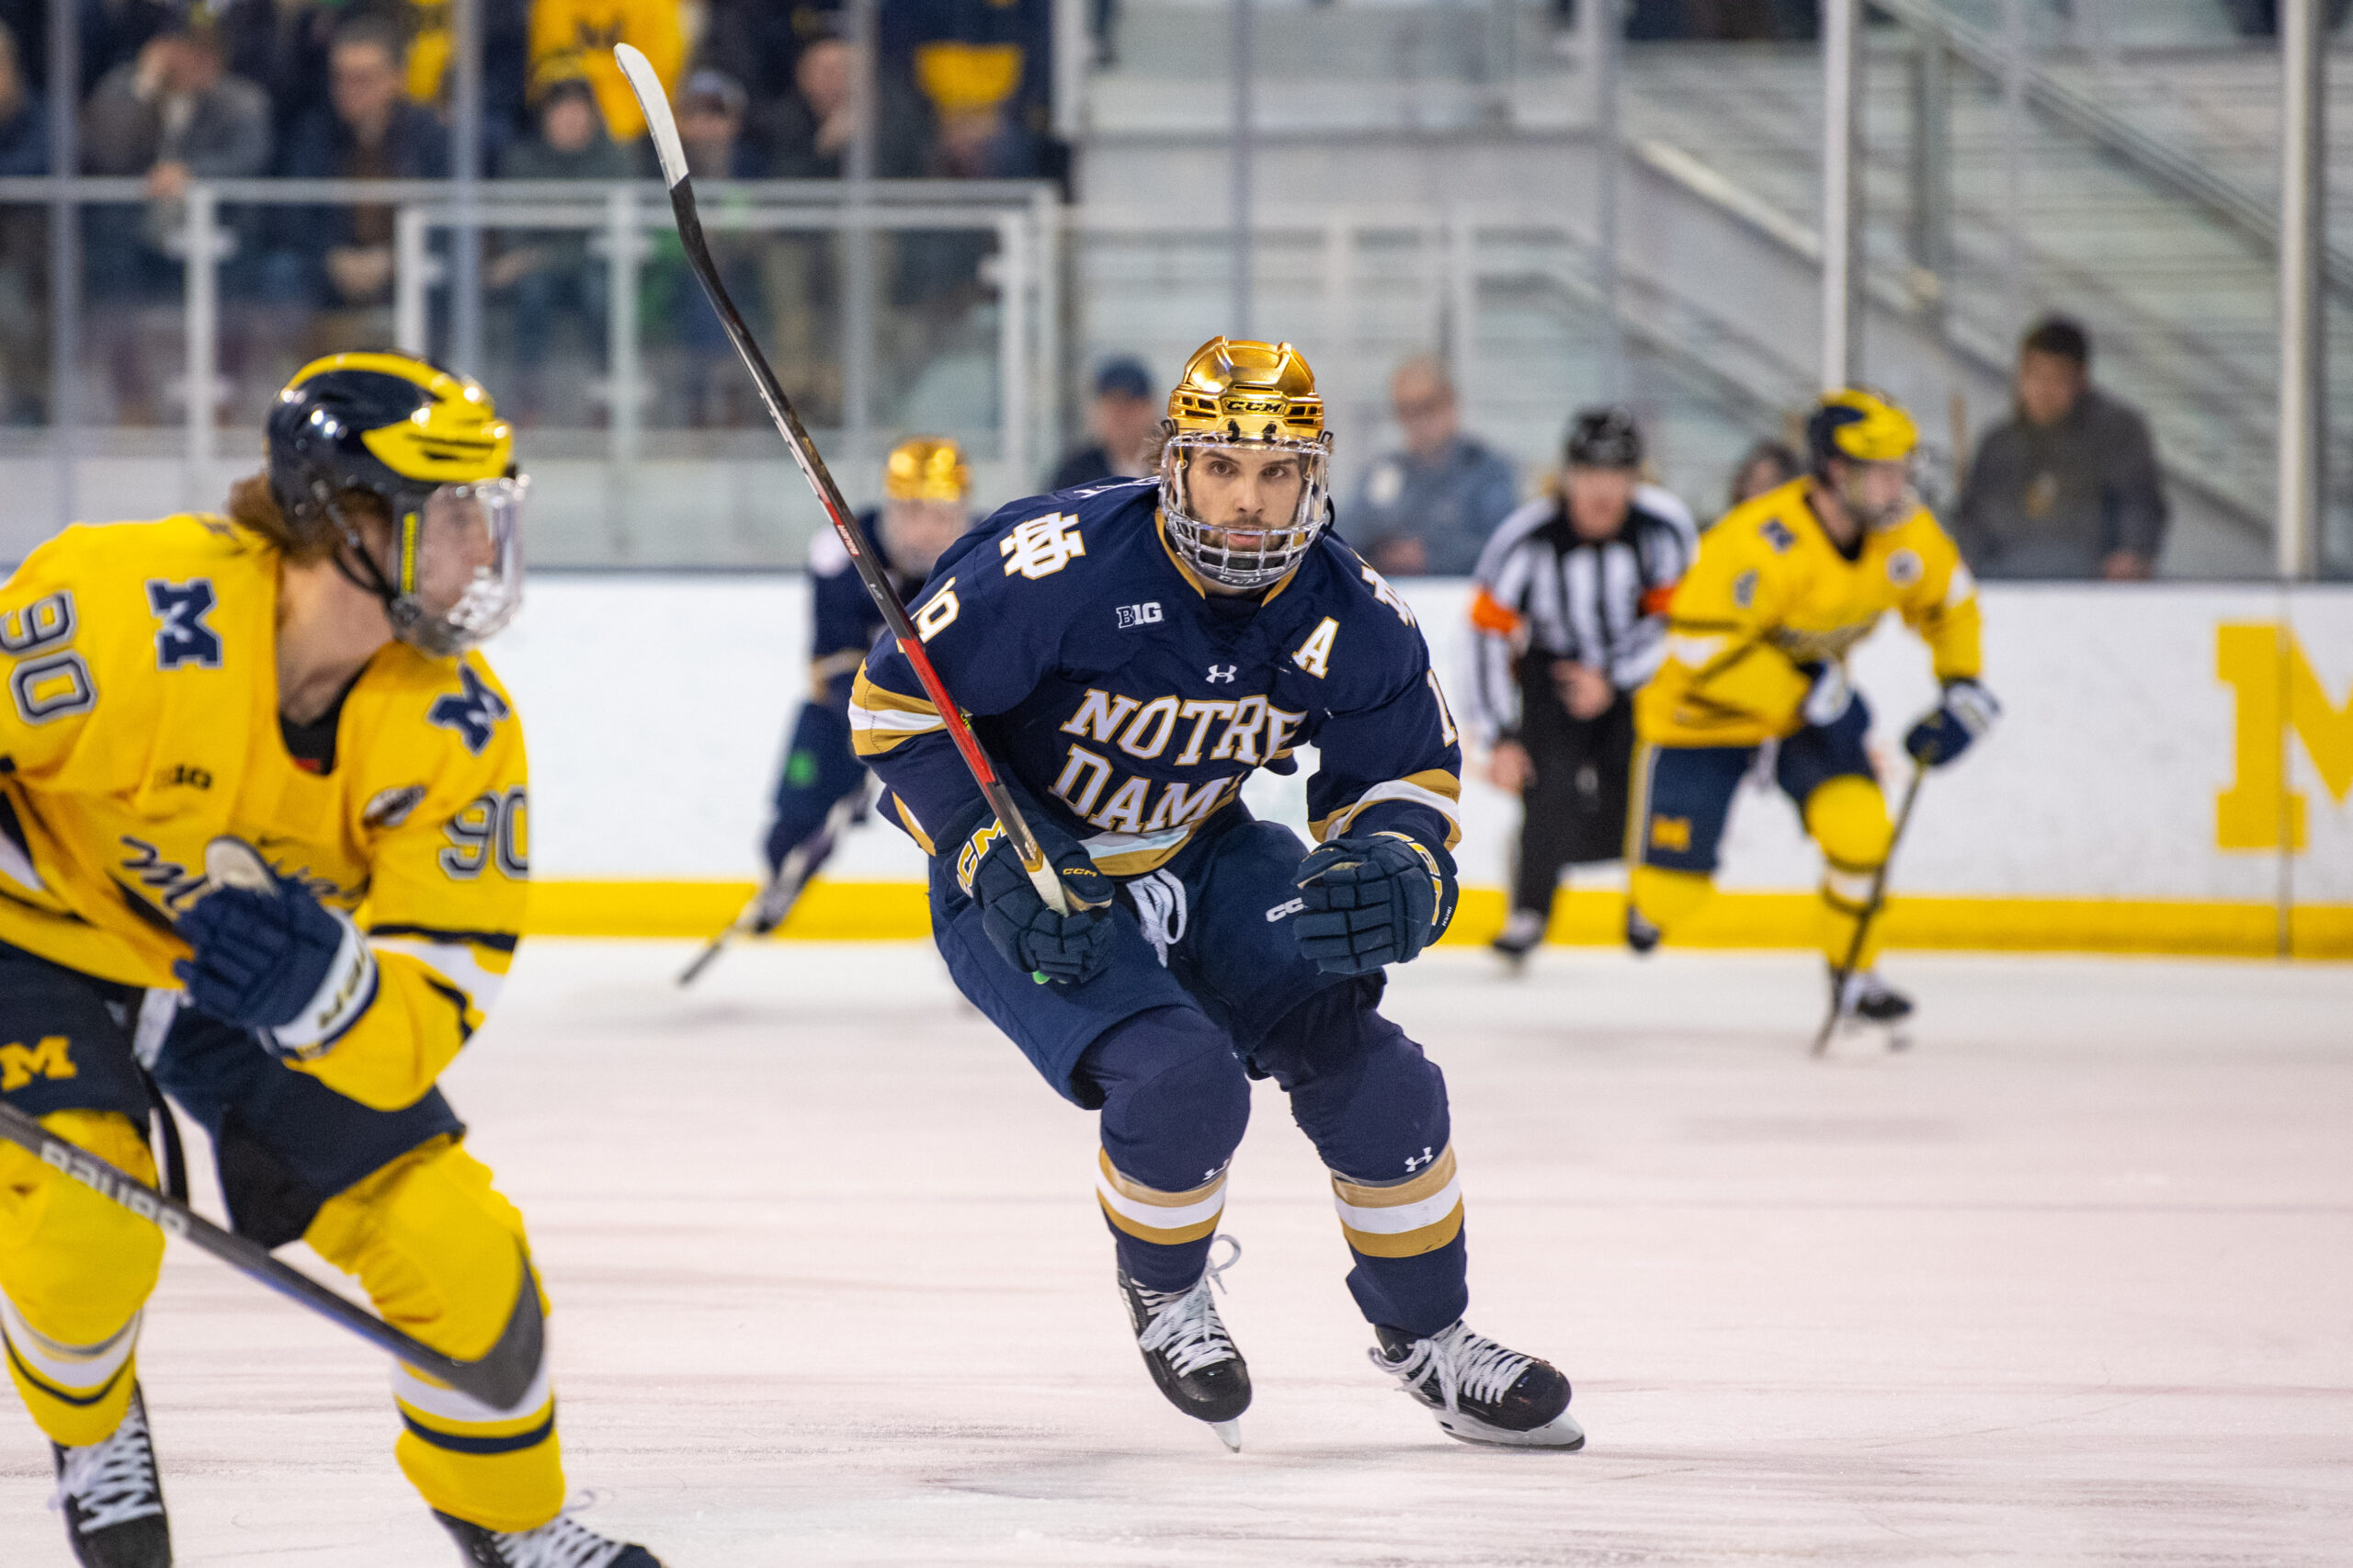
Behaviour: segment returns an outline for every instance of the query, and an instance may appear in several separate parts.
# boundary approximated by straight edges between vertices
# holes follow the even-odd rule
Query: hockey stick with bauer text
[[[1918,756],[1913,756],[1915,771],[1905,791],[1893,828],[1889,848],[1880,867],[1874,872],[1868,899],[1859,918],[1846,955],[1834,972],[1831,1001],[1828,1012],[1813,1042],[1810,1055],[1823,1056],[1839,1020],[1845,1016],[1847,985],[1860,961],[1870,924],[1882,908],[1888,875],[1897,848],[1903,838],[1929,766]]]
[[[922,641],[864,529],[847,505],[768,363],[729,295],[705,239],[681,142],[665,92],[646,57],[632,45],[616,44],[614,55],[646,115],[687,258],[708,295],[731,341],[753,377],[767,410],[884,620],[1040,897],[1059,915],[1072,912],[1059,875],[1046,860],[1042,848],[925,651]]]
[[[255,1280],[335,1322],[414,1369],[496,1409],[509,1409],[527,1393],[541,1359],[544,1331],[534,1274],[526,1257],[515,1309],[497,1343],[478,1361],[459,1360],[433,1349],[271,1255],[258,1243],[219,1225],[43,1127],[32,1115],[0,1102],[0,1140],[18,1144],[54,1170],[158,1226],[166,1235],[190,1243]]]
[[[860,787],[833,803],[819,831],[790,851],[770,881],[758,891],[729,926],[714,935],[676,982],[681,988],[690,985],[736,936],[775,930],[788,915],[807,881],[818,852],[814,846],[828,845],[847,830],[848,824],[869,793],[869,785],[862,779]]]

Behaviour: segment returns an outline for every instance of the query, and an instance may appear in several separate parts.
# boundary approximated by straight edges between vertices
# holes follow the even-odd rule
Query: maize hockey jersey
[[[0,590],[0,659],[9,693],[0,703],[0,940],[90,975],[144,987],[176,987],[171,963],[188,955],[173,925],[201,886],[206,845],[218,835],[240,836],[327,903],[351,913],[378,956],[378,995],[330,1053],[300,1068],[365,1105],[390,1109],[419,1099],[483,1017],[512,960],[526,898],[526,761],[520,725],[505,693],[478,656],[435,660],[396,641],[375,653],[342,702],[331,771],[308,771],[289,753],[280,730],[275,656],[280,555],[253,534],[215,517],[178,516],[162,521],[73,527],[38,548]]]
[[[938,562],[912,615],[929,656],[1001,771],[1017,781],[1114,877],[1139,876],[1168,861],[1207,823],[1233,806],[1243,780],[1261,766],[1290,772],[1294,748],[1313,744],[1321,762],[1306,790],[1316,838],[1391,829],[1449,847],[1456,838],[1461,749],[1421,633],[1403,598],[1344,543],[1325,535],[1290,576],[1259,599],[1211,596],[1168,547],[1158,519],[1154,480],[1119,482],[1014,503],[961,539]],[[890,787],[898,818],[924,845],[980,795],[895,642],[884,636],[858,677],[849,710],[857,749]]]
[[[1810,507],[1806,480],[1797,479],[1729,512],[1701,539],[1699,556],[1668,601],[1665,660],[1636,698],[1637,733],[1645,743],[1670,746],[1750,746],[1796,732],[1812,678],[1802,667],[1844,658],[1893,608],[1927,642],[1939,680],[1976,676],[1980,671],[1980,616],[1974,581],[1957,549],[1924,506],[1895,524],[1865,532],[1852,559],[1833,543]]]

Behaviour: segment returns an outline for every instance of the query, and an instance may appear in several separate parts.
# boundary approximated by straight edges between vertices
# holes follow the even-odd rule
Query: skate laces
[[[1163,1355],[1178,1376],[1184,1376],[1218,1362],[1236,1358],[1237,1353],[1215,1310],[1211,1289],[1225,1290],[1221,1274],[1238,1261],[1242,1250],[1235,1237],[1221,1233],[1212,1238],[1211,1254],[1199,1282],[1183,1293],[1139,1290],[1147,1305],[1154,1309],[1153,1320],[1137,1340],[1140,1349]],[[1222,1263],[1214,1260],[1215,1244],[1222,1242],[1232,1249]]]
[[[1374,1365],[1398,1378],[1408,1392],[1413,1391],[1434,1373],[1440,1403],[1446,1409],[1460,1412],[1465,1398],[1492,1408],[1534,1362],[1534,1358],[1512,1350],[1472,1331],[1460,1323],[1433,1337],[1415,1341],[1403,1360],[1392,1360],[1379,1348],[1367,1352]]]
[[[77,1503],[82,1510],[76,1528],[87,1533],[165,1512],[155,1476],[153,1453],[142,1404],[134,1399],[117,1430],[99,1444],[60,1449],[63,1463],[50,1506],[60,1510]]]
[[[580,1524],[569,1515],[559,1515],[548,1523],[530,1531],[496,1534],[496,1547],[510,1568],[604,1568],[627,1550],[627,1543],[612,1540]]]

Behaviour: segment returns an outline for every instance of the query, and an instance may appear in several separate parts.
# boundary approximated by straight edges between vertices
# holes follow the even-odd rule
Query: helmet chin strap
[[[397,635],[407,621],[399,609],[404,598],[366,548],[363,533],[331,499],[321,504],[340,537],[331,558],[340,574],[355,586],[380,598]]]

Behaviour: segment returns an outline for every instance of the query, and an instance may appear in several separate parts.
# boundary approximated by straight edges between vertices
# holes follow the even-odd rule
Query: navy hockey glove
[[[379,982],[373,954],[347,915],[324,906],[301,881],[275,874],[250,847],[237,843],[225,862],[222,839],[208,851],[208,869],[215,884],[176,925],[195,956],[173,965],[193,1007],[214,1017],[254,1029],[265,1049],[282,1059],[313,1061],[330,1051],[374,1001]]]
[[[1411,960],[1444,930],[1453,915],[1457,895],[1455,865],[1445,848],[1430,848],[1404,835],[1387,831],[1366,837],[1335,840],[1317,848],[1303,860],[1297,878],[1305,909],[1292,922],[1301,953],[1326,972],[1358,975]]]
[[[1922,766],[1933,767],[1949,764],[1993,727],[2002,710],[1992,694],[1975,680],[1964,677],[1946,682],[1940,705],[1921,719],[1905,735],[1904,747]]]
[[[1012,965],[1040,981],[1075,985],[1093,978],[1108,961],[1116,929],[1108,915],[1113,886],[1074,837],[1045,821],[1041,812],[1023,802],[1026,816],[1050,862],[1056,869],[1073,913],[1057,915],[1040,894],[984,801],[965,816],[947,843],[956,845],[958,883],[982,908],[983,934]]]

